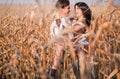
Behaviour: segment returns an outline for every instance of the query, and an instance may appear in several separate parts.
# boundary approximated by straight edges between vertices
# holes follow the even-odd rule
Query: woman
[[[87,4],[83,2],[79,2],[74,5],[75,12],[77,19],[73,24],[72,22],[73,29],[74,27],[73,32],[74,32],[73,35],[74,37],[78,35],[87,33],[90,25],[91,23],[91,11]],[[82,40],[80,41],[79,39],[79,43],[84,44]],[[87,42],[87,41],[86,40],[86,42]]]
[[[86,55],[88,52],[87,53],[88,49],[89,42],[89,38],[88,36],[84,36],[79,39],[78,38],[84,34],[84,35],[88,33],[89,33],[89,29],[91,22],[91,11],[87,4],[83,2],[79,2],[74,5],[75,12],[77,19],[78,20],[75,20],[72,24],[72,29],[73,27],[72,31],[72,35],[73,34],[71,38],[72,38],[72,42],[74,42],[74,44],[75,52],[77,56],[79,59],[80,73],[81,79],[91,79],[87,77],[85,71],[86,71],[85,67],[86,69],[86,62],[85,58],[86,60]]]

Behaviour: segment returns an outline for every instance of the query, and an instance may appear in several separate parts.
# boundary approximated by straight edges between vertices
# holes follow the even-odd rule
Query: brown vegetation
[[[34,6],[31,10],[23,12],[21,16],[15,15],[13,11],[13,13],[7,13],[3,18],[3,14],[1,15],[0,24],[0,77],[3,79],[7,78],[8,79],[35,79],[38,77],[42,77],[43,79],[47,79],[45,74],[51,67],[53,61],[54,55],[54,50],[50,42],[49,31],[50,25],[54,17],[54,11],[51,7],[50,11],[43,11],[43,9],[39,6]],[[86,70],[86,71],[92,73],[94,68],[94,70],[96,79],[120,79],[120,7],[115,7],[111,5],[112,6],[105,6],[101,9],[99,15],[96,13],[99,8],[92,9],[94,14],[93,16],[94,18],[92,22],[89,35],[90,35],[91,39],[88,58],[84,61],[87,62],[87,66],[91,67],[90,70]],[[72,44],[69,40],[65,45],[65,56],[63,60],[61,61],[64,61],[64,66],[61,66],[61,68],[59,68],[58,74],[61,75],[62,79],[75,79],[75,78],[72,67],[72,63],[71,63],[74,58],[71,54],[72,53],[73,55],[74,49],[72,48]],[[87,73],[83,76],[89,76],[91,75]]]

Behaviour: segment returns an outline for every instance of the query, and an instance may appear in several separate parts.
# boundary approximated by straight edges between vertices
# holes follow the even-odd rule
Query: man
[[[66,28],[67,23],[65,22],[67,22],[70,11],[70,4],[69,0],[58,0],[55,7],[56,7],[57,11],[58,11],[58,15],[59,15],[52,23],[50,29],[50,34],[51,38],[53,38],[57,36],[59,36],[59,35],[62,31],[62,29],[63,31],[65,27]],[[61,41],[56,41],[55,46],[55,54],[54,63],[53,61],[52,69],[50,71],[50,75],[55,79],[55,76],[57,69],[60,64],[60,57],[63,52],[62,49],[63,51],[63,45],[62,45],[59,43],[57,43]]]

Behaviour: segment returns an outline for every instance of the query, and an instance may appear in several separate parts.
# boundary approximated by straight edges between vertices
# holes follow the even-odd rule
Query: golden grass
[[[54,49],[51,43],[48,42],[50,42],[49,31],[50,25],[53,19],[54,15],[54,11],[55,10],[51,9],[51,12],[47,12],[43,11],[43,9],[38,6],[39,7],[34,6],[36,7],[28,11],[23,13],[22,17],[17,15],[12,14],[8,14],[4,17],[1,18],[0,23],[0,77],[3,79],[7,78],[8,79],[24,79],[26,78],[31,79],[35,79],[40,76],[44,79],[46,79],[46,77],[45,73],[50,69],[53,62],[54,54]],[[104,6],[104,8],[98,16],[97,13],[94,13],[95,10],[93,8],[94,19],[91,26],[89,35],[91,39],[90,43],[89,50],[88,49],[89,54],[85,60],[83,57],[83,63],[87,63],[87,65],[82,66],[83,64],[79,64],[81,65],[83,69],[83,70],[80,71],[84,74],[81,75],[83,79],[87,79],[90,78],[90,74],[94,68],[96,79],[114,79],[111,77],[114,77],[118,79],[120,79],[120,49],[120,9],[119,7],[115,7],[111,5],[112,6]],[[65,56],[62,61],[64,61],[64,66],[59,67],[58,75],[62,75],[57,77],[60,77],[58,78],[66,79],[66,76],[69,79],[75,79],[75,76],[73,72],[72,65],[71,61],[72,63],[76,62],[71,59],[75,60],[73,44],[68,38],[69,42],[65,43]],[[36,11],[39,10],[40,12],[39,19],[37,16]],[[85,70],[84,67],[85,67],[89,68]],[[89,78],[84,78],[87,77]]]

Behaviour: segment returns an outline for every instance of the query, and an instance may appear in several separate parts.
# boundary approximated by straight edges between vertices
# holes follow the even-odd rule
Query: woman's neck
[[[81,16],[77,18],[79,19],[77,20],[81,21],[84,21],[86,19],[82,16]]]
[[[77,21],[80,22],[81,22],[86,25],[86,19],[82,16],[78,18]]]

